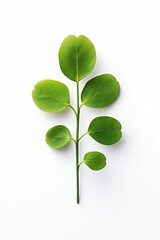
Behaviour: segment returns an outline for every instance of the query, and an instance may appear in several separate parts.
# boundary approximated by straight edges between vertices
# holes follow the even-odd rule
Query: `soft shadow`
[[[68,152],[68,150],[69,152],[72,146],[73,144],[74,146],[74,142],[72,140],[64,146],[60,148],[56,149],[54,149],[50,147],[50,150],[54,152],[61,153],[62,152],[64,154]]]
[[[113,149],[115,151],[119,151],[120,148],[121,150],[124,146],[126,142],[125,136],[124,138],[122,134],[122,137],[119,142],[113,145],[112,145],[109,146],[111,151]],[[122,133],[123,135],[123,132]]]
[[[53,155],[53,159],[54,161],[55,159],[58,165],[65,167],[67,163],[67,167],[72,167],[73,163],[73,156],[75,155],[71,153],[74,153],[74,142],[72,141],[71,140],[68,144],[63,147],[58,149],[54,149],[50,147],[51,155]],[[59,158],[59,161],[57,161],[58,160]]]
[[[56,119],[54,118],[60,118],[61,116],[62,120],[64,118],[68,118],[71,114],[73,112],[72,109],[68,108],[66,109],[65,109],[59,112],[53,113],[47,113],[44,115],[48,118],[54,119],[52,118]]]

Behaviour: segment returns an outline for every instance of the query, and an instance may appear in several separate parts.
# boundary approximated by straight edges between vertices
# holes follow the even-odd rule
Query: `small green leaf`
[[[94,151],[93,152],[89,152],[85,154],[83,162],[91,169],[94,170],[99,170],[103,169],[106,165],[106,159],[105,155],[100,152]]]
[[[32,96],[33,100],[37,106],[37,107],[46,112],[57,112],[62,110],[68,107],[70,103],[70,96],[69,91],[66,85],[60,82],[53,80],[42,80],[36,84],[34,89],[32,92]]]
[[[81,97],[81,98],[83,105],[94,108],[102,108],[107,106],[111,104],[116,100],[118,96],[120,91],[120,87],[118,82],[115,77],[109,74],[104,74],[94,78],[87,82],[82,92]]]
[[[62,125],[57,125],[59,126],[56,126],[50,129],[46,134],[46,142],[50,147],[55,148],[57,149],[62,147],[66,145],[71,139],[71,134],[68,128]]]
[[[66,38],[65,38],[60,47],[59,54],[59,61],[60,67],[64,75],[68,77],[70,79],[74,81],[79,81],[88,75],[93,69],[95,65],[96,61],[96,54],[94,46],[90,40],[86,37],[83,35],[81,35],[77,37],[73,35],[70,35]]]
[[[106,145],[110,145],[114,144],[120,140],[122,136],[121,127],[122,129],[120,122],[117,120],[111,117],[105,116],[100,116],[102,117],[98,117],[92,120],[89,126],[88,131],[89,135],[95,140],[100,143]]]

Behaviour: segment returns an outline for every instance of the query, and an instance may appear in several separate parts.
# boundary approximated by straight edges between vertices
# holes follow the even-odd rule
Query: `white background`
[[[26,0],[0,0],[0,141],[0,240],[7,240],[54,240],[87,239],[98,240],[143,240],[160,240],[160,127],[160,106],[160,36],[159,32],[160,26],[159,1],[153,0],[109,0],[104,1],[70,0],[46,1]],[[110,107],[98,110],[85,107],[82,109],[81,122],[81,135],[85,132],[91,120],[98,115],[110,115],[118,119],[123,124],[123,139],[116,145],[108,147],[99,144],[87,136],[81,141],[81,158],[85,152],[92,150],[102,151],[107,157],[107,167],[100,172],[93,172],[84,165],[81,169],[81,203],[77,205],[75,199],[75,151],[73,142],[63,150],[56,151],[49,148],[45,143],[45,133],[51,127],[57,124],[63,124],[69,127],[74,137],[75,131],[75,120],[73,112],[69,109],[64,113],[54,114],[48,114],[39,110],[34,104],[31,98],[31,92],[36,82],[48,78],[62,81],[71,89],[71,101],[75,106],[75,84],[64,76],[60,70],[57,56],[59,47],[63,39],[70,34],[78,35],[83,34],[91,39],[97,49],[97,64],[92,74],[81,83],[81,89],[86,81],[96,75],[103,73],[110,73],[115,75],[121,86],[121,94],[118,100]]]

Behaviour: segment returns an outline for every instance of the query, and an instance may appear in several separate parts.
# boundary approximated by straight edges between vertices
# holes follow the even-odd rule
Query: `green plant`
[[[102,116],[94,118],[91,122],[86,133],[79,137],[80,113],[82,106],[85,106],[93,108],[103,108],[113,103],[117,98],[119,94],[120,88],[119,84],[115,77],[109,74],[105,74],[95,77],[87,82],[82,91],[81,96],[81,102],[80,104],[79,86],[79,82],[88,75],[90,74],[94,67],[96,62],[96,52],[94,46],[90,40],[82,34],[78,37],[71,35],[65,38],[60,47],[59,52],[59,63],[63,74],[71,80],[75,82],[76,86],[77,106],[76,110],[70,103],[70,94],[67,86],[60,82],[53,80],[45,80],[38,82],[32,92],[32,96],[35,103],[41,110],[48,112],[56,112],[61,111],[67,108],[71,108],[76,116],[76,139],[73,138],[68,128],[62,125],[59,125],[52,128],[46,133],[46,143],[53,148],[60,148],[66,145],[71,139],[75,143],[76,151],[76,174],[77,196],[77,203],[79,203],[79,170],[82,163],[85,163],[91,170],[100,170],[106,166],[106,158],[104,154],[96,151],[86,153],[83,160],[79,163],[79,141],[88,133],[93,139],[102,144],[107,145],[114,144],[119,141],[122,135],[121,128],[121,124],[114,118],[107,116]]]

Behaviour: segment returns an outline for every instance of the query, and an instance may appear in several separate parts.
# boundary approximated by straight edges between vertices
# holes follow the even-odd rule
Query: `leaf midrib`
[[[79,65],[78,60],[78,37],[76,40],[76,82],[78,82],[78,69]]]
[[[54,137],[54,139],[70,139],[72,137]],[[52,137],[48,137],[46,138],[50,138]]]
[[[90,160],[84,160],[85,163],[88,162],[86,163],[91,162],[91,163],[95,162],[93,163],[98,162],[98,163],[101,162],[102,163],[103,161],[103,163],[107,161],[105,160],[99,159],[101,160],[97,159],[92,159]]]
[[[121,131],[121,129],[113,129],[109,130],[104,130],[90,131],[88,133],[103,132],[108,132],[117,131]]]
[[[65,105],[67,106],[70,105],[54,97],[49,95],[50,96],[42,97],[39,98],[50,98],[55,100],[59,102],[64,104]]]

